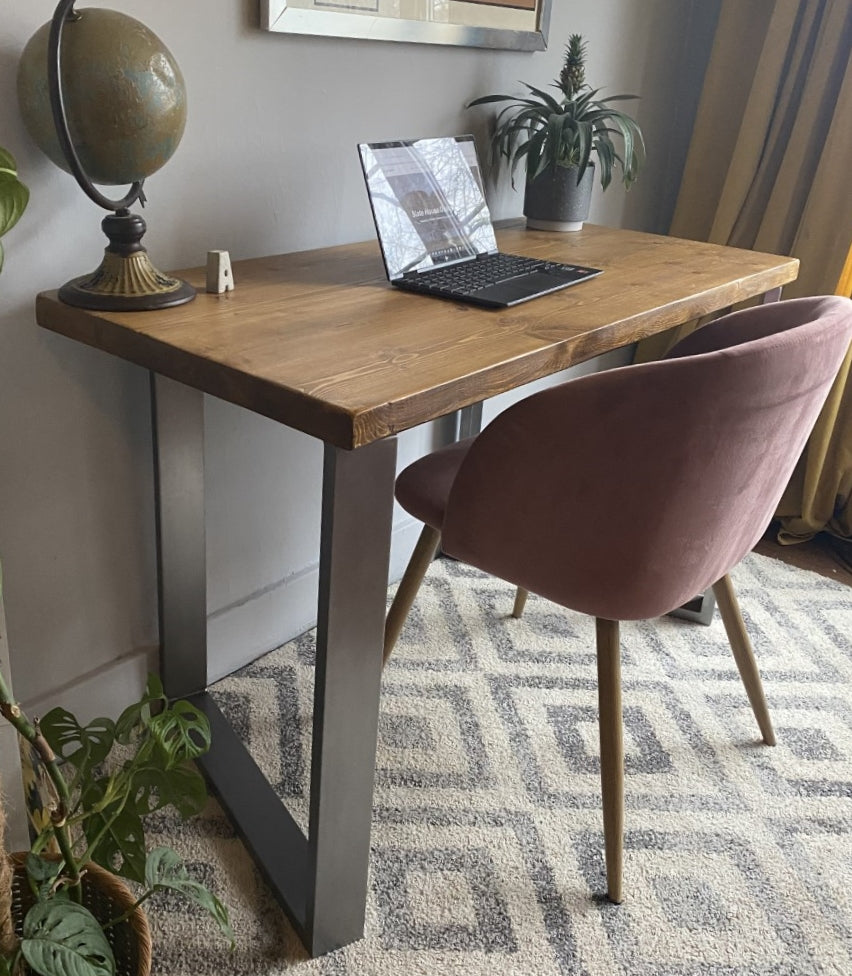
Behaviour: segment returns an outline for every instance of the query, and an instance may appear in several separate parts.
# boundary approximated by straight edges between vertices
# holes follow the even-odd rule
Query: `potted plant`
[[[56,707],[39,721],[31,722],[13,699],[5,681],[0,674],[0,711],[35,752],[37,771],[53,797],[44,805],[38,791],[28,787],[27,805],[36,834],[29,853],[11,856],[17,873],[12,888],[12,912],[18,935],[0,957],[0,976],[30,972],[46,976],[111,976],[116,973],[146,974],[150,969],[150,936],[141,906],[155,891],[174,890],[207,910],[224,935],[234,943],[226,909],[210,891],[190,877],[177,854],[165,846],[146,851],[143,817],[171,805],[185,818],[199,812],[206,802],[206,785],[192,761],[209,748],[210,730],[206,717],[188,701],[168,701],[157,676],[150,676],[142,700],[126,708],[117,721],[99,717],[83,727],[69,711]],[[136,884],[133,894],[119,877]]]
[[[26,208],[29,197],[29,192],[26,186],[18,179],[15,160],[8,151],[0,147],[0,238],[17,223]],[[0,271],[2,271],[4,255],[2,244],[0,242]]]
[[[605,191],[610,184],[616,167],[620,168],[622,181],[628,188],[636,178],[644,157],[645,147],[641,129],[633,118],[613,107],[611,103],[638,97],[631,95],[615,95],[604,98],[597,97],[601,89],[593,89],[585,81],[586,44],[580,34],[572,34],[569,39],[560,76],[553,83],[559,94],[555,96],[524,82],[530,94],[526,97],[497,94],[484,96],[471,101],[468,107],[495,103],[510,102],[497,114],[491,145],[493,163],[508,163],[514,184],[514,173],[521,160],[526,163],[526,187],[524,209],[528,225],[533,228],[555,230],[578,230],[588,216],[594,173],[593,152],[600,167],[600,184]]]

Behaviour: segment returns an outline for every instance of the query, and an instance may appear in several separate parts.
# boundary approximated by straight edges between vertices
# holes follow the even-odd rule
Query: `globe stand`
[[[144,218],[125,209],[104,217],[101,226],[109,241],[102,263],[94,272],[72,279],[59,289],[59,298],[67,304],[88,309],[118,311],[153,310],[182,304],[195,298],[195,289],[185,281],[162,273],[153,266],[141,241],[146,229]]]
[[[59,289],[59,299],[76,307],[107,311],[153,310],[182,304],[195,299],[195,289],[186,282],[161,273],[151,263],[141,241],[147,227],[142,217],[131,213],[128,208],[136,201],[145,206],[144,177],[134,182],[125,196],[119,200],[109,199],[97,190],[87,175],[73,143],[66,114],[61,81],[61,42],[65,24],[78,22],[82,17],[73,8],[75,0],[59,0],[51,22],[48,43],[48,90],[53,119],[59,146],[71,172],[78,184],[94,203],[113,212],[104,219],[101,226],[109,240],[102,263],[94,272],[71,280]]]

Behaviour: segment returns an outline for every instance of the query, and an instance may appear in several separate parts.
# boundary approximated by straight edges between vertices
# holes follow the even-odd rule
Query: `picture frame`
[[[267,31],[322,36],[530,51],[546,50],[552,0],[261,0],[260,14],[261,28]]]

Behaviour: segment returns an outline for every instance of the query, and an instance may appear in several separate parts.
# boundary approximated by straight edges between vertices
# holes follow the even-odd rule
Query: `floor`
[[[780,545],[776,540],[777,526],[773,524],[755,548],[759,554],[779,559],[785,563],[816,572],[827,577],[852,586],[852,542],[836,538],[826,533],[821,533],[808,542],[792,545]]]

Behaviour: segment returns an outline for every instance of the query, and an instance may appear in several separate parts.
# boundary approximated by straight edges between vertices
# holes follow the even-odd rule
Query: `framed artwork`
[[[269,31],[312,35],[455,45],[533,51],[546,49],[552,0],[261,0],[261,27]]]

